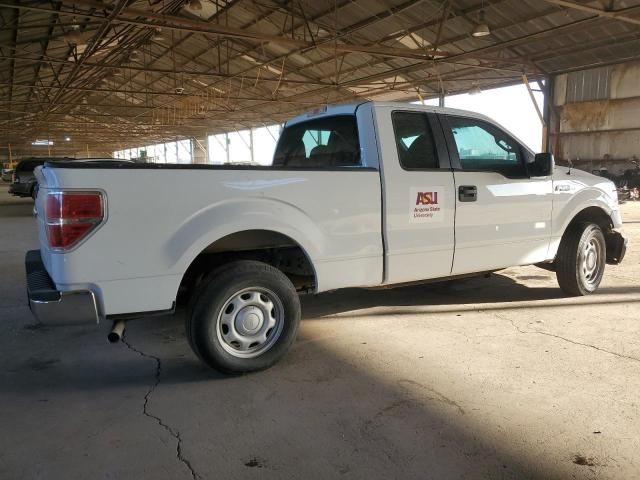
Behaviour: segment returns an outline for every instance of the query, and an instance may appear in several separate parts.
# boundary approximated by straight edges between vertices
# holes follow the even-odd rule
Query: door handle
[[[458,189],[458,197],[460,202],[473,202],[477,200],[477,186],[460,186]]]

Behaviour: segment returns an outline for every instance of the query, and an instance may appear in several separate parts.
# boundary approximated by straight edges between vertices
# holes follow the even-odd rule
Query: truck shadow
[[[434,283],[420,284],[384,289],[367,289],[355,288],[301,297],[303,316],[305,320],[378,307],[439,307],[433,311],[442,312],[452,312],[483,309],[482,305],[491,304],[490,310],[505,310],[519,308],[545,308],[580,305],[592,305],[606,303],[627,303],[640,302],[640,299],[603,299],[602,295],[640,293],[640,286],[602,287],[592,296],[576,298],[567,297],[559,287],[528,286],[517,281],[545,280],[551,278],[552,274],[541,271],[541,275],[520,275],[515,278],[502,274],[492,274],[489,278],[479,277]],[[374,315],[428,313],[428,309],[418,312],[405,310],[389,312],[381,311],[363,313],[363,315]],[[480,304],[478,308],[467,304]],[[520,306],[519,302],[527,302]]]

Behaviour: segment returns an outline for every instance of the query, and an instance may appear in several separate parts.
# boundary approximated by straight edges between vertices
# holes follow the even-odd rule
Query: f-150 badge
[[[410,196],[410,205],[411,209],[410,220],[411,223],[417,223],[438,222],[443,220],[442,192],[444,191],[443,187],[416,187],[411,189]]]
[[[570,184],[556,184],[555,189],[556,192],[569,192],[573,190],[572,185]]]

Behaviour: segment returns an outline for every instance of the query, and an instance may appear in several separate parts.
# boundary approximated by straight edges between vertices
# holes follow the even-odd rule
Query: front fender
[[[604,191],[595,187],[587,187],[572,195],[566,202],[554,201],[554,210],[559,207],[555,216],[553,232],[553,237],[561,237],[572,220],[582,211],[588,208],[593,207],[601,209],[610,217],[615,228],[621,228],[621,221],[619,211],[617,207],[617,201],[615,201]]]

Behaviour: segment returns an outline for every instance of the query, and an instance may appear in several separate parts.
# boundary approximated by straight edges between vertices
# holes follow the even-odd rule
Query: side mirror
[[[528,165],[529,174],[534,177],[547,176],[551,175],[553,171],[554,165],[554,156],[550,153],[537,153],[534,158],[532,163]]]

